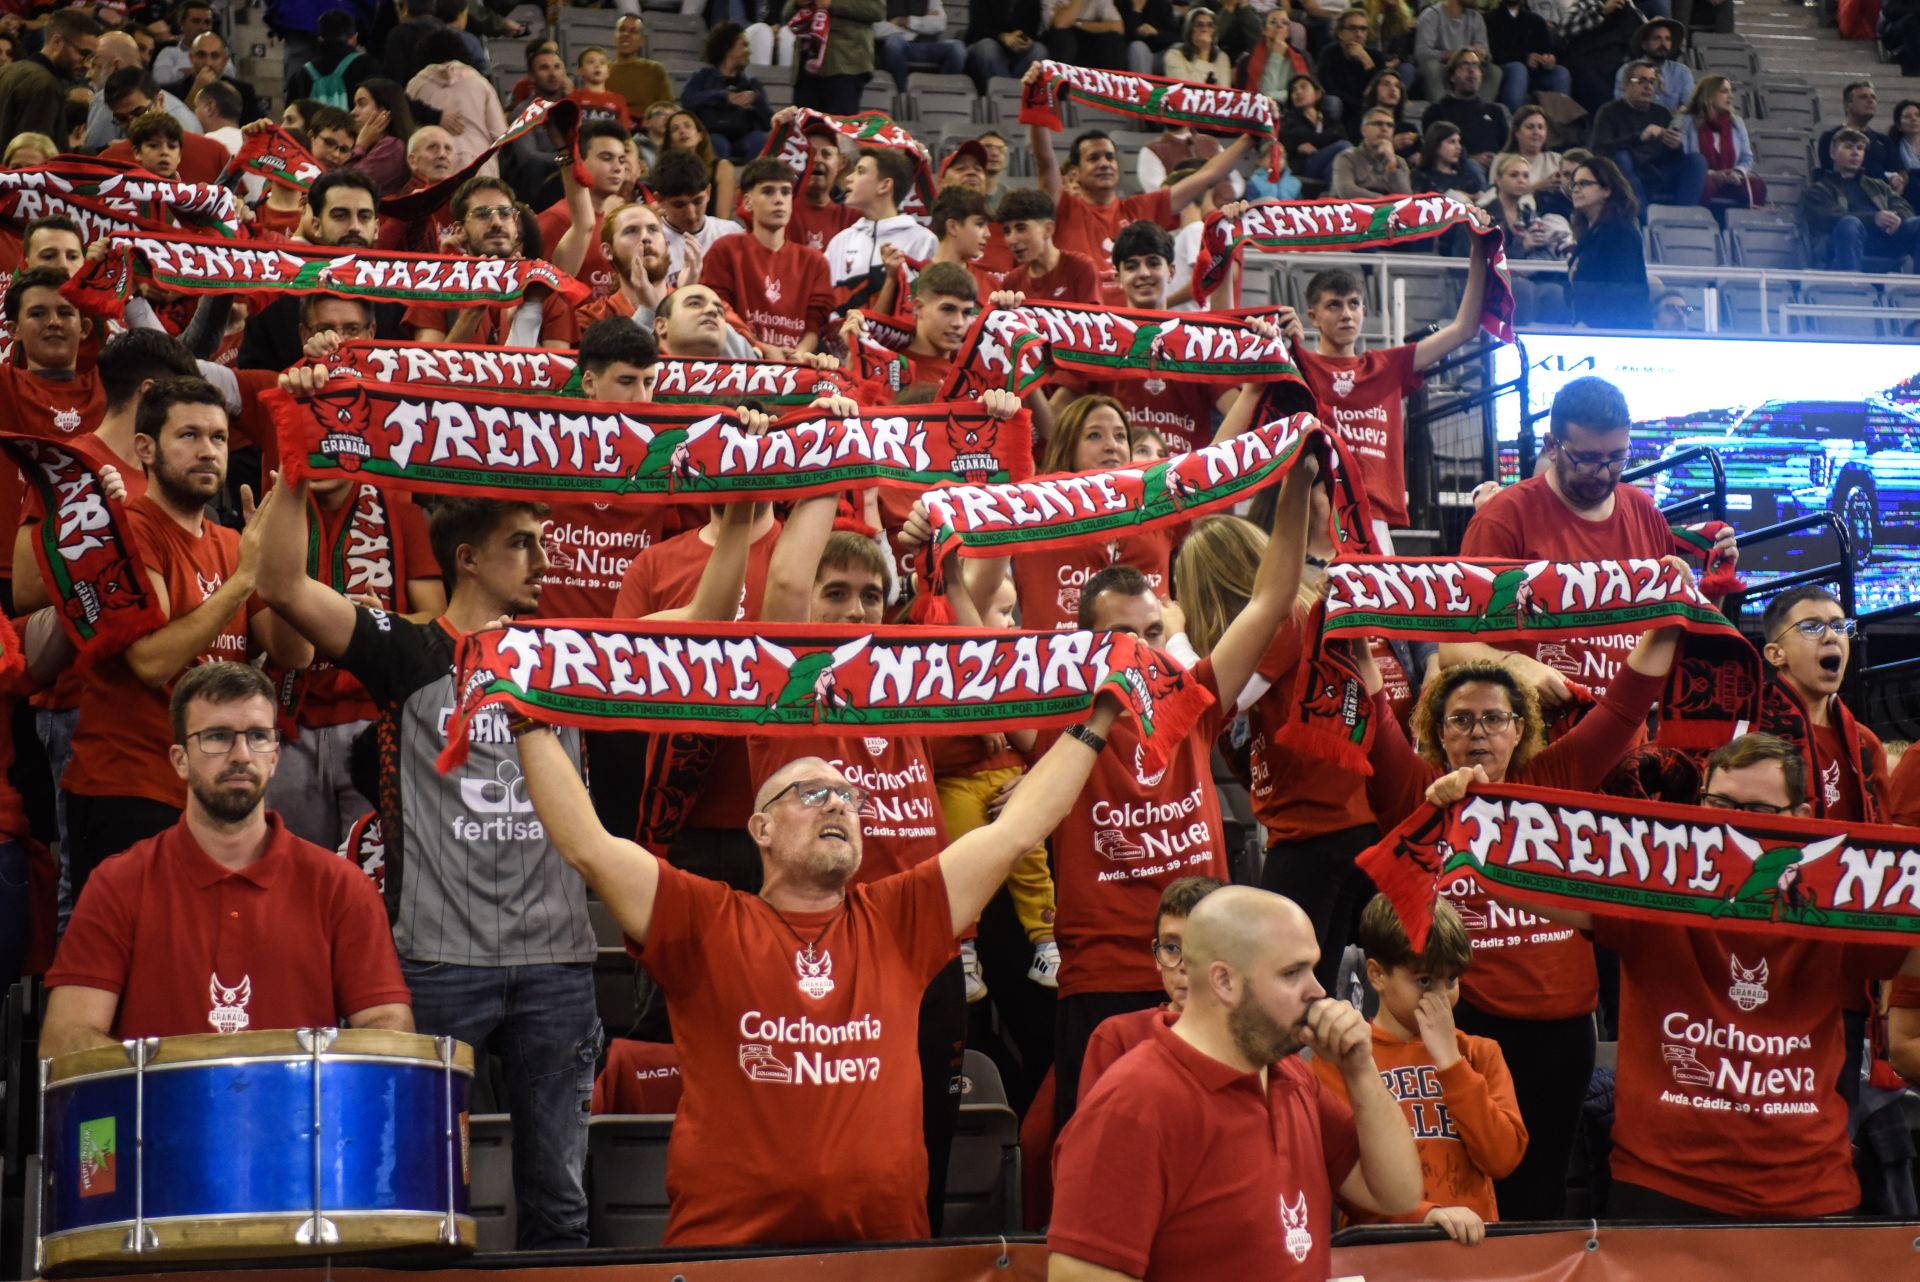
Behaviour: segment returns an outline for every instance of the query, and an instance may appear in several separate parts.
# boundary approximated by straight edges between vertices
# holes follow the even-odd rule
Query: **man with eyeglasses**
[[[1655,100],[1675,113],[1684,110],[1693,93],[1695,82],[1693,72],[1682,56],[1687,38],[1687,26],[1672,18],[1656,16],[1641,26],[1633,38],[1634,57],[1653,63],[1660,77]],[[1625,83],[1632,72],[1633,62],[1622,64],[1615,78],[1615,97],[1624,95]],[[1703,7],[1710,0],[1695,0]]]
[[[1368,110],[1360,122],[1361,146],[1344,149],[1335,159],[1330,194],[1338,198],[1360,198],[1412,194],[1410,168],[1393,150],[1392,135],[1395,122],[1392,110],[1377,107]]]
[[[373,249],[379,234],[380,193],[374,181],[361,170],[347,168],[324,173],[312,184],[307,196],[308,214],[302,226],[311,244],[348,249]],[[301,331],[307,305],[301,297],[283,297],[249,316],[236,362],[239,369],[279,372],[300,363],[305,343],[315,330]],[[385,303],[373,305],[374,337],[400,338],[402,305]]]
[[[1103,693],[1088,716],[1038,759],[994,821],[903,863],[897,831],[941,822],[931,785],[891,777],[926,762],[899,761],[893,739],[837,739],[830,760],[803,749],[760,776],[747,828],[764,870],[758,895],[688,874],[601,827],[576,768],[544,726],[514,723],[532,802],[560,852],[605,902],[666,996],[686,1082],[668,1154],[668,1245],[715,1245],[916,1239],[928,1236],[929,1157],[923,1136],[929,1106],[950,1111],[953,1099],[926,1100],[923,1088],[921,1006],[930,984],[948,973],[963,1017],[954,940],[972,925],[1017,862],[1052,831],[1081,793],[1116,721],[1117,705]],[[764,615],[860,625],[876,622],[884,603],[884,557],[864,535],[829,532],[835,500],[798,503],[769,575]],[[872,799],[862,778],[885,795]]]
[[[401,976],[383,905],[369,880],[349,862],[297,837],[263,803],[281,748],[272,683],[255,668],[232,661],[194,667],[178,682],[171,699],[170,768],[185,785],[185,811],[177,823],[104,864],[81,897],[47,978],[50,988],[39,1053],[54,1056],[146,1037],[333,1026],[413,1031],[410,993]]]
[[[579,339],[574,310],[558,293],[536,283],[519,303],[452,309],[417,303],[407,308],[401,322],[416,341],[464,344],[498,344],[571,350]],[[450,210],[459,227],[463,250],[474,257],[523,258],[523,210],[514,192],[503,180],[479,174],[462,184],[451,199]],[[524,220],[534,222],[528,210]]]
[[[1859,1003],[1867,984],[1897,975],[1920,980],[1920,950],[1839,943],[1722,926],[1700,928],[1534,906],[1530,911],[1585,932],[1620,956],[1621,978],[1609,1218],[1631,1220],[1785,1220],[1851,1214],[1862,1204],[1848,1133],[1845,1073],[1850,1039],[1840,1012]],[[1810,815],[1804,759],[1798,746],[1755,732],[1716,750],[1707,763],[1699,804],[1749,817]]]
[[[1704,156],[1684,151],[1681,131],[1675,126],[1673,112],[1656,99],[1662,80],[1659,64],[1647,59],[1628,64],[1621,97],[1601,107],[1595,116],[1589,146],[1595,154],[1611,158],[1631,184],[1642,210],[1651,202],[1685,205],[1697,204],[1706,179],[1707,167]]]
[[[1435,123],[1450,123],[1460,129],[1463,153],[1483,173],[1490,167],[1492,158],[1505,144],[1510,128],[1506,110],[1483,91],[1486,83],[1498,83],[1499,69],[1488,64],[1484,55],[1475,49],[1461,49],[1450,55],[1446,63],[1447,95],[1429,105],[1422,122],[1429,130]],[[1490,70],[1493,74],[1489,82],[1483,82],[1482,75]]]
[[[1690,321],[1696,310],[1678,290],[1668,290],[1656,296],[1653,306],[1653,330],[1668,332],[1689,332],[1692,328]]]
[[[1501,74],[1499,67],[1485,67],[1489,54],[1487,28],[1478,6],[1465,0],[1442,0],[1421,10],[1415,29],[1414,55],[1422,96],[1436,103],[1451,91],[1455,55],[1468,51],[1475,54],[1486,80],[1474,84],[1472,92],[1488,101],[1496,98]]]
[[[1590,375],[1565,384],[1554,397],[1542,469],[1493,496],[1473,516],[1462,540],[1463,557],[1572,561],[1635,558],[1658,559],[1673,551],[1670,527],[1649,495],[1637,486],[1618,484],[1630,452],[1632,425],[1624,395],[1608,381]],[[1634,639],[1624,637],[1522,644],[1516,653],[1480,643],[1445,643],[1439,648],[1443,667],[1477,658],[1505,663],[1553,708],[1570,698],[1569,679],[1604,693]],[[1715,545],[1714,556],[1738,559],[1734,533],[1727,530]]]
[[[1811,800],[1812,813],[1822,818],[1858,822],[1885,822],[1888,813],[1889,779],[1885,748],[1873,731],[1856,719],[1839,694],[1846,673],[1855,621],[1846,617],[1838,600],[1824,586],[1806,585],[1780,593],[1769,601],[1762,617],[1763,656],[1790,710],[1782,715],[1798,729],[1808,778],[1816,783]]]
[[[52,13],[45,23],[40,51],[17,58],[0,71],[0,139],[12,139],[24,133],[40,133],[60,141],[69,137],[66,122],[69,91],[83,84],[104,29],[92,15],[79,8],[64,8]]]
[[[1369,43],[1371,25],[1364,8],[1352,8],[1338,18],[1335,27],[1335,40],[1322,50],[1315,69],[1328,96],[1340,105],[1340,118],[1351,122],[1359,117],[1368,84],[1381,69],[1394,70],[1409,87],[1413,78],[1411,66],[1386,56],[1378,47]]]

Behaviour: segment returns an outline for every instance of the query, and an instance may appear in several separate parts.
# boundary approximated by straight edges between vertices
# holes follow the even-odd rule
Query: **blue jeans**
[[[908,37],[892,36],[877,42],[876,53],[878,64],[893,77],[900,92],[906,92],[910,69],[928,70],[949,75],[962,73],[967,59],[967,48],[962,41],[923,36]]]
[[[1499,100],[1511,115],[1524,105],[1529,92],[1550,91],[1570,95],[1572,85],[1570,73],[1563,65],[1549,69],[1530,69],[1524,61],[1503,64]]]
[[[1914,256],[1920,268],[1920,217],[1905,218],[1897,232],[1889,234],[1858,216],[1848,215],[1836,221],[1831,233],[1829,268],[1838,271],[1861,271],[1865,255],[1892,258]]]
[[[587,1129],[595,1067],[602,1040],[590,964],[473,967],[402,959],[402,969],[411,992],[416,1030],[425,1035],[451,1035],[481,1051],[489,1049],[504,1062],[513,1128],[513,1173],[517,1213],[517,1250],[581,1248],[588,1244],[588,1209],[583,1180],[587,1149]]]
[[[736,142],[718,134],[709,135],[717,159],[731,159],[743,164],[759,156],[764,149],[769,134],[765,131],[752,131]]]
[[[10,839],[0,843],[0,991],[9,988],[19,978],[27,956],[31,932],[32,907],[25,842]]]
[[[1341,141],[1320,148],[1305,157],[1299,167],[1303,177],[1321,181],[1330,181],[1334,160],[1341,152],[1351,148],[1351,143]]]
[[[984,93],[989,80],[995,77],[1021,77],[1032,64],[1049,56],[1047,48],[1036,40],[1024,53],[1014,55],[995,38],[985,38],[972,44],[966,51],[965,69]]]
[[[1673,151],[1656,167],[1647,167],[1644,172],[1636,167],[1630,153],[1618,150],[1612,157],[1632,186],[1641,208],[1641,222],[1645,222],[1648,203],[1695,205],[1699,203],[1707,176],[1707,163],[1702,155]]]

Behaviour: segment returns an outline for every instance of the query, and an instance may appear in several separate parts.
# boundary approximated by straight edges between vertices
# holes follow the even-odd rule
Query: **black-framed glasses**
[[[194,744],[201,753],[207,756],[218,757],[229,755],[236,742],[244,741],[249,751],[257,756],[275,752],[279,745],[279,733],[276,727],[251,727],[240,730],[227,727],[216,727],[185,735],[186,741]]]
[[[1796,631],[1808,639],[1817,641],[1829,632],[1840,638],[1848,638],[1854,635],[1858,627],[1858,621],[1852,618],[1843,617],[1835,619],[1803,619],[1790,624],[1772,639],[1777,642],[1790,630]]]
[[[1569,186],[1571,190],[1581,190],[1590,187],[1598,187],[1604,185],[1597,180],[1593,179],[1584,179],[1576,178],[1570,182]]]
[[[1183,963],[1184,957],[1182,945],[1178,942],[1164,942],[1156,939],[1151,946],[1151,950],[1158,965],[1167,970],[1175,969]]]
[[[1609,452],[1593,451],[1576,451],[1559,444],[1558,453],[1570,464],[1577,468],[1592,470],[1616,470],[1625,466],[1629,451],[1619,450]]]
[[[1697,802],[1703,808],[1764,815],[1780,815],[1789,812],[1793,807],[1762,802],[1739,801],[1714,792],[1701,792]]]
[[[806,808],[818,808],[824,805],[830,797],[838,797],[851,811],[860,812],[870,794],[866,790],[854,785],[840,785],[824,783],[808,783],[796,782],[785,787],[768,800],[761,810],[766,810],[789,793],[793,793],[798,801]]]
[[[1478,729],[1489,735],[1499,735],[1520,720],[1519,715],[1512,712],[1495,710],[1476,715],[1468,712],[1459,712],[1448,714],[1443,718],[1443,724],[1448,731],[1463,736],[1471,735]]]

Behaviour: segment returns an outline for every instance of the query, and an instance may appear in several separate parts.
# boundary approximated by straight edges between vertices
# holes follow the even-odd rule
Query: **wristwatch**
[[[533,730],[545,728],[544,723],[533,717],[522,715],[510,719],[507,727],[511,735],[517,738]]]
[[[1096,732],[1092,731],[1086,723],[1076,723],[1067,727],[1066,734],[1084,744],[1097,754],[1103,751],[1107,745],[1107,740]]]

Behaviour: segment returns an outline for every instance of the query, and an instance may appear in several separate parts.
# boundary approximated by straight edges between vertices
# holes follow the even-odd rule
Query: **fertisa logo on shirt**
[[[116,1118],[106,1117],[82,1122],[79,1127],[78,1154],[79,1195],[84,1198],[116,1192]]]

